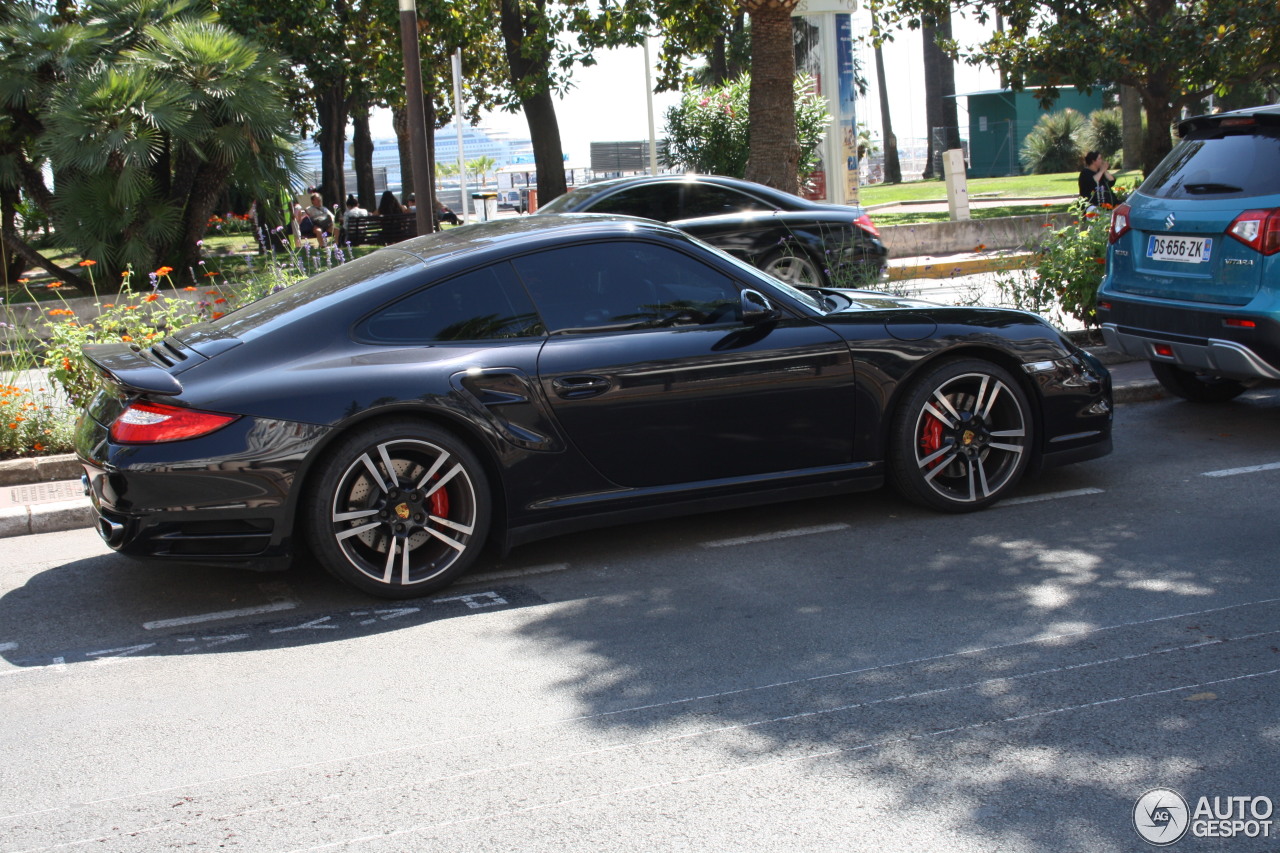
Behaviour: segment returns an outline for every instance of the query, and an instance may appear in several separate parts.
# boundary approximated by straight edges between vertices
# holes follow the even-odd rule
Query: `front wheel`
[[[386,422],[352,433],[333,446],[309,497],[305,516],[308,544],[326,570],[348,584],[378,597],[398,599],[422,596],[447,586],[474,562],[485,541],[491,517],[490,489],[482,467],[474,453],[451,433],[420,422],[407,420]]]
[[[1026,394],[1006,370],[990,362],[974,359],[942,363],[917,380],[904,395],[892,423],[890,474],[896,488],[910,501],[936,509],[952,512],[974,511],[994,503],[1015,487],[1027,467],[1033,446],[1033,422]]]
[[[1245,385],[1239,381],[1197,373],[1163,362],[1150,361],[1149,364],[1153,374],[1163,388],[1176,395],[1193,402],[1212,403],[1225,402],[1235,398],[1247,389]]]

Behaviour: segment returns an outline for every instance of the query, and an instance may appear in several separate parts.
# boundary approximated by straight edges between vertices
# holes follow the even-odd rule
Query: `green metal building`
[[[1071,107],[1087,117],[1092,112],[1105,106],[1101,89],[1087,95],[1072,87],[1058,87],[1058,98],[1049,110],[1041,108],[1034,89],[1015,91],[1007,89],[967,93],[956,96],[967,98],[969,121],[969,178],[1009,176],[1024,173],[1018,156],[1023,142],[1042,115]]]

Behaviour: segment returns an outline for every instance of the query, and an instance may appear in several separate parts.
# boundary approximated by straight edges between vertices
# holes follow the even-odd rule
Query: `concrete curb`
[[[45,482],[78,479],[84,471],[73,453],[51,456],[0,461],[0,487],[23,485]]]
[[[1021,269],[1029,266],[1035,255],[1028,253],[1018,253],[979,258],[949,259],[942,258],[932,262],[921,262],[927,259],[917,258],[898,263],[890,260],[888,272],[890,281],[910,280],[925,278],[948,278],[1006,270]]]

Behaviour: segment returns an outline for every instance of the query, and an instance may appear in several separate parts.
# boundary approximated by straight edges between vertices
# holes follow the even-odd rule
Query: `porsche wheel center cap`
[[[395,515],[402,520],[407,520],[411,514],[411,509],[407,503],[401,503],[396,505],[394,509]]]

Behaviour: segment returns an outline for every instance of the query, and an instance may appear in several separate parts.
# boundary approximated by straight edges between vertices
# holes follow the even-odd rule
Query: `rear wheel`
[[[964,512],[980,509],[997,501],[1016,486],[1027,466],[1033,445],[1033,423],[1026,395],[1009,373],[994,363],[973,359],[943,363],[925,374],[907,391],[894,418],[891,442],[891,475],[896,488],[911,501],[943,511]]]
[[[1247,387],[1238,381],[1191,371],[1163,362],[1150,361],[1149,364],[1153,374],[1164,388],[1175,395],[1194,402],[1213,403],[1229,401],[1245,391]]]
[[[337,578],[372,595],[387,598],[418,597],[447,586],[474,562],[484,543],[491,517],[490,490],[481,464],[467,446],[450,433],[432,426],[409,420],[387,422],[352,433],[332,448],[308,501],[306,516],[308,545],[322,565]]]
[[[782,250],[770,256],[761,267],[763,271],[792,286],[816,288],[826,286],[826,281],[822,272],[812,260],[802,252],[797,250]]]

